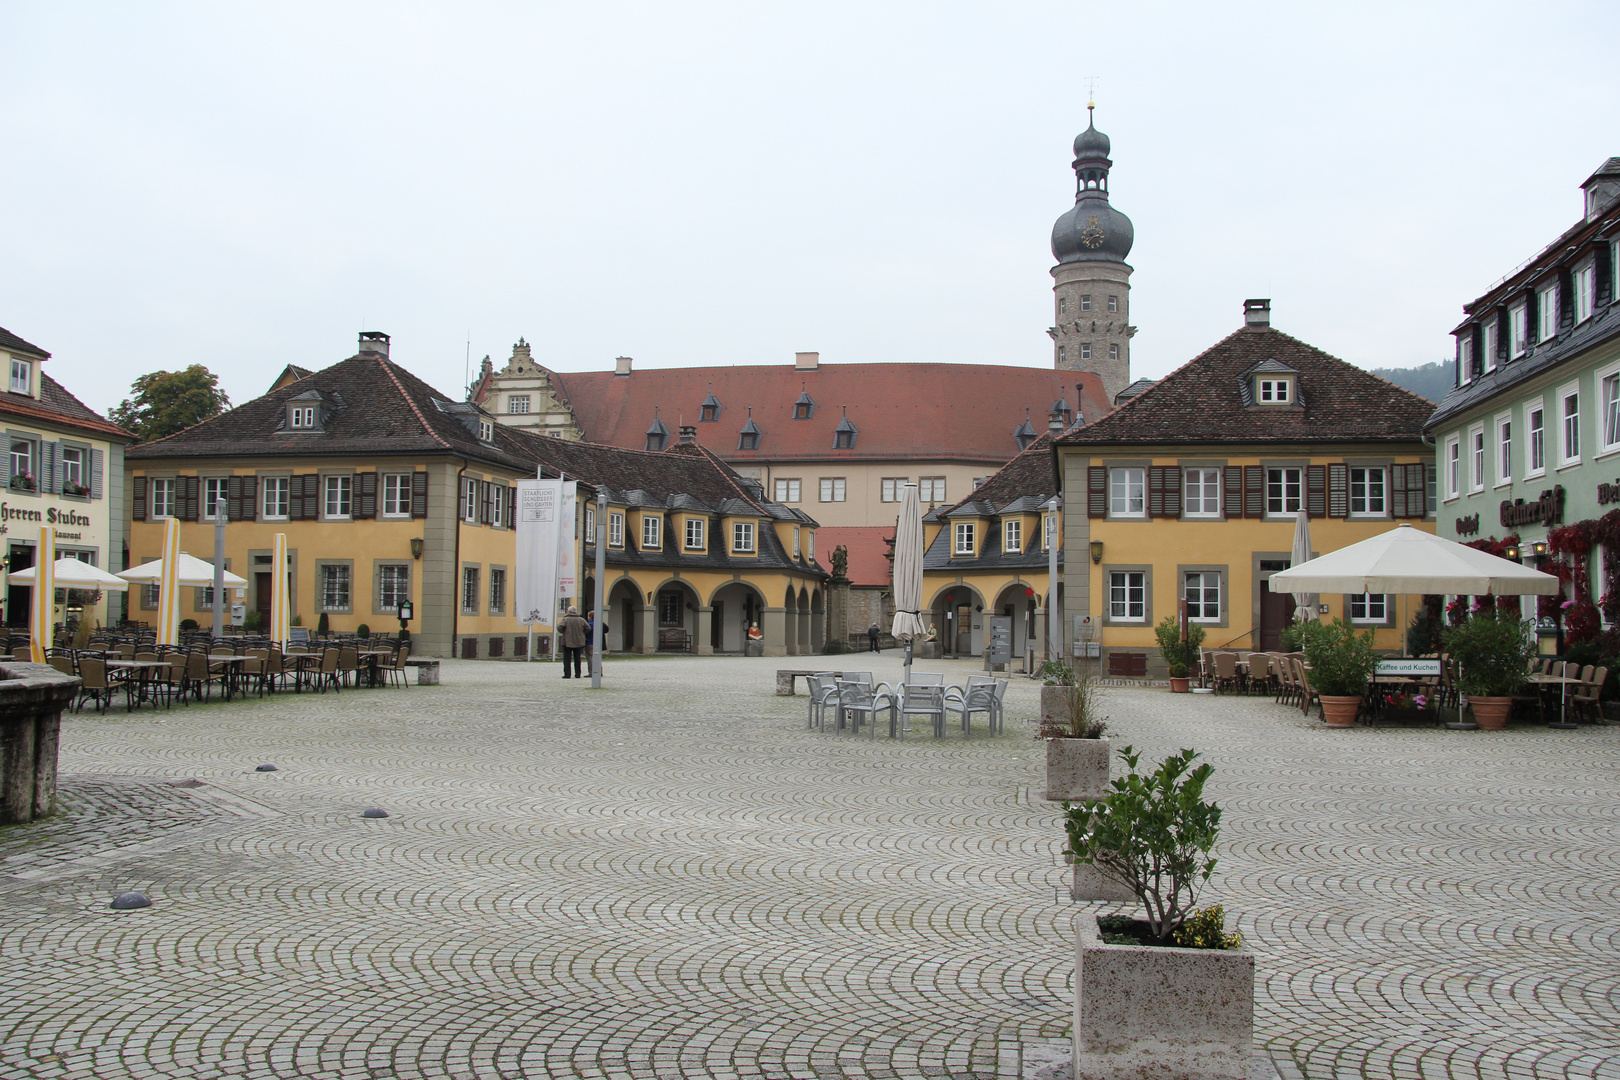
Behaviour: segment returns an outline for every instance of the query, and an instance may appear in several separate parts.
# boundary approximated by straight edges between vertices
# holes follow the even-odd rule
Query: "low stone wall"
[[[16,662],[0,663],[0,824],[25,823],[50,814],[55,810],[60,714],[70,706],[81,684],[77,677],[63,674],[50,665]]]

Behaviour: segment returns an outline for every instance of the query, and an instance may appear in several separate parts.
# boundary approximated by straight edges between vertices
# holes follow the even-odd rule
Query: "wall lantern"
[[[409,542],[411,554],[413,559],[420,559],[423,549],[423,539],[420,537],[413,537]]]
[[[1089,545],[1090,555],[1094,564],[1100,564],[1103,556],[1104,545],[1102,541],[1091,541]]]
[[[1504,555],[1507,559],[1517,561],[1520,557],[1520,548],[1516,545],[1510,545],[1504,550]]]
[[[1547,554],[1548,546],[1545,541],[1536,541],[1530,546],[1535,557],[1539,558],[1543,557]]]

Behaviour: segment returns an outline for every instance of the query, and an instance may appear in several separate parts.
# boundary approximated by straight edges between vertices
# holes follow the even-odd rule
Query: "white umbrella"
[[[1295,530],[1291,554],[1291,568],[1297,568],[1311,560],[1311,542],[1308,512],[1302,504],[1297,513]],[[1317,591],[1292,590],[1296,602],[1295,619],[1302,623],[1313,621],[1317,616]],[[1278,575],[1273,575],[1271,588],[1275,591],[1275,585]]]
[[[893,593],[896,610],[892,625],[892,635],[906,645],[905,657],[906,677],[908,682],[913,653],[912,639],[924,637],[926,631],[920,612],[923,581],[924,534],[918,484],[905,484],[903,490],[897,522],[893,567]]]
[[[211,564],[181,551],[176,560],[178,575],[177,585],[184,587],[188,586],[205,587],[215,585],[215,567]],[[125,569],[117,575],[127,581],[139,584],[162,584],[166,561],[161,559]],[[225,587],[245,587],[248,581],[226,570],[223,575]]]
[[[126,591],[130,586],[129,582],[91,564],[70,556],[57,559],[53,565],[54,587],[61,588],[113,591]],[[9,574],[8,579],[12,584],[32,586],[37,576],[37,567],[32,567]]]
[[[1558,593],[1558,578],[1404,524],[1394,529],[1271,575],[1272,588],[1351,594],[1435,594],[1552,595]]]

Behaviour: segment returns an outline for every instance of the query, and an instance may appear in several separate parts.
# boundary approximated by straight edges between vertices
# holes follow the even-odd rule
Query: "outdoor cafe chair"
[[[358,648],[351,645],[344,645],[339,648],[338,671],[338,681],[346,685],[359,686],[359,665]]]
[[[888,711],[892,735],[895,727],[897,703],[889,693],[864,682],[841,679],[838,683],[838,697],[837,708],[840,716],[849,716],[851,731],[858,735],[861,715],[867,716],[873,739],[876,735],[877,716],[880,711]]]
[[[1294,659],[1292,663],[1303,715],[1308,715],[1312,704],[1320,705],[1320,696],[1310,684],[1309,675],[1302,660]]]
[[[81,711],[84,700],[89,697],[97,703],[97,712],[105,712],[117,687],[109,680],[105,660],[86,656],[81,662],[79,675],[81,684],[75,704],[75,711]]]
[[[1248,681],[1251,692],[1258,687],[1261,693],[1270,691],[1275,683],[1273,669],[1270,655],[1263,652],[1250,652],[1248,656]]]
[[[409,672],[406,662],[410,654],[411,645],[407,642],[402,644],[398,644],[387,667],[387,673],[390,681],[397,679],[402,687],[408,686],[409,682],[407,676]]]
[[[1577,688],[1572,698],[1572,703],[1577,714],[1586,716],[1593,722],[1598,722],[1601,718],[1601,693],[1609,671],[1607,667],[1589,667],[1583,678],[1585,685]]]
[[[939,673],[913,672],[905,680],[907,684],[920,686],[927,685],[944,685],[944,675]]]
[[[1237,659],[1236,654],[1227,652],[1214,653],[1215,687],[1218,691],[1224,687],[1236,691],[1239,687],[1239,679],[1237,669]]]
[[[54,668],[64,674],[71,676],[76,674],[74,659],[71,653],[64,650],[52,649],[47,658],[47,662]]]
[[[21,662],[27,662],[31,660],[32,653],[30,645],[25,644],[18,646],[14,646],[11,651],[11,657],[14,661]]]
[[[182,684],[182,699],[188,693],[195,696],[200,700],[205,700],[210,694],[210,687],[221,680],[223,673],[213,670],[208,661],[208,653],[197,651],[192,651],[184,655],[184,680]],[[175,654],[172,658],[178,662],[182,657]]]
[[[994,735],[997,730],[997,684],[1005,680],[994,680],[989,683],[971,683],[962,694],[947,697],[943,704],[944,711],[960,716],[964,738],[971,736],[971,718],[974,713],[985,713],[988,734]]]
[[[817,728],[824,732],[827,711],[830,707],[836,711],[838,698],[837,678],[829,672],[812,673],[808,678],[809,701],[807,711],[807,728]]]
[[[314,673],[317,687],[323,691],[328,687],[340,692],[339,654],[341,650],[330,646],[323,649],[321,663]]]

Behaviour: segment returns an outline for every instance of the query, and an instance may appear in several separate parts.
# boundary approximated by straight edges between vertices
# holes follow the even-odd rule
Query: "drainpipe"
[[[454,535],[452,575],[452,629],[450,645],[451,658],[455,659],[459,634],[459,616],[461,577],[459,562],[460,534],[460,527],[462,523],[460,501],[462,497],[464,475],[466,468],[465,463],[458,471],[455,484],[453,518],[455,531]]]

